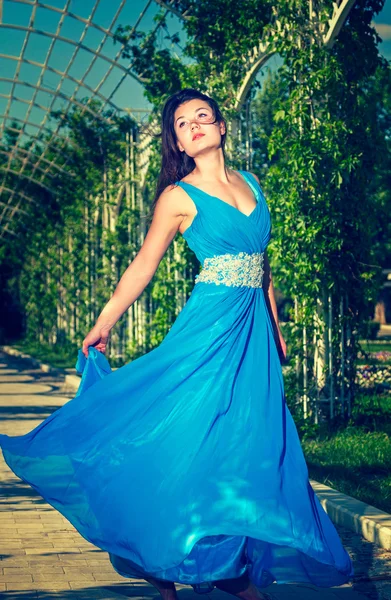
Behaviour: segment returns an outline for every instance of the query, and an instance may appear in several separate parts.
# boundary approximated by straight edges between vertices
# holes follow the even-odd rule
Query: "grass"
[[[12,347],[35,358],[56,368],[74,368],[76,363],[77,358],[78,346],[68,342],[64,343],[59,343],[55,345],[51,345],[39,342],[33,342],[24,340],[20,340],[17,342],[12,343]]]
[[[363,389],[355,398],[350,423],[346,426],[338,424],[334,427],[328,423],[323,424],[314,432],[309,432],[308,438],[303,434],[302,445],[308,467],[310,477],[318,481],[391,514],[391,395],[389,391],[376,393],[374,389]]]
[[[362,349],[366,352],[391,351],[391,342],[389,341],[384,341],[380,340],[376,341],[372,340],[361,340],[360,343]]]
[[[365,426],[350,425],[345,429],[329,434],[320,434],[318,439],[301,441],[309,471],[310,477],[387,512],[391,514],[391,425],[389,419],[384,431],[371,431]]]
[[[391,353],[391,342],[387,340],[380,340],[360,340],[361,352],[356,363],[360,365],[367,364],[378,364],[380,365],[391,364],[391,357],[387,357],[380,361],[376,356],[376,354],[383,353]]]

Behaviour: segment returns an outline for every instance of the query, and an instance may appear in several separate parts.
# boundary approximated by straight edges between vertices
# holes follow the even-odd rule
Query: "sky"
[[[33,27],[48,34],[44,36],[26,32],[32,17],[32,7],[26,1],[3,0],[3,13],[0,25],[0,115],[7,114],[22,120],[27,117],[32,125],[27,127],[33,135],[35,123],[41,123],[45,109],[63,109],[67,104],[67,96],[74,94],[76,101],[90,94],[90,90],[98,86],[102,97],[110,97],[114,104],[122,109],[129,108],[143,110],[151,108],[143,94],[143,86],[124,71],[110,63],[121,48],[110,39],[103,43],[103,33],[97,29],[91,28],[83,35],[84,25],[67,15],[63,20],[60,34],[64,39],[53,42],[53,35],[56,30],[61,14],[41,7],[37,9]],[[96,6],[93,22],[104,28],[115,30],[117,25],[134,25],[147,4],[147,0],[100,0]],[[379,46],[380,52],[391,61],[391,0],[386,0],[383,10],[373,21],[383,41]],[[69,10],[82,18],[88,18],[95,5],[95,0],[72,0]],[[154,17],[161,9],[152,1],[142,18],[138,29],[146,32],[155,27]],[[19,73],[17,61],[6,57],[12,56],[16,58],[20,53],[25,43],[24,56],[29,62],[21,63]],[[178,30],[179,23],[177,17],[170,17],[168,21],[170,33]],[[66,0],[46,0],[46,4],[59,9],[64,7]],[[105,58],[95,58],[91,51],[100,46]],[[82,37],[83,48],[79,49],[66,40],[78,40]],[[272,69],[279,65],[278,57],[272,57],[267,64]],[[163,31],[159,36],[160,44],[169,47]],[[79,89],[76,82],[88,73],[84,80],[86,86]],[[119,64],[124,69],[129,66],[129,60],[120,59]],[[46,61],[51,69],[43,73],[40,65]],[[28,85],[13,85],[12,81],[17,73],[19,81]],[[116,92],[111,94],[122,77],[123,81]],[[58,97],[54,98],[50,91],[59,89]],[[11,102],[8,97],[11,93],[19,99]],[[66,72],[68,76],[61,83],[61,72]],[[123,6],[115,20],[116,13],[122,2]],[[262,81],[264,73],[260,71],[258,78]],[[75,60],[71,67],[69,62],[73,55]]]

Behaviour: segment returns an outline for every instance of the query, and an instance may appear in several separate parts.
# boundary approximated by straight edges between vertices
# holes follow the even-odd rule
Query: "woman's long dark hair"
[[[212,109],[216,122],[227,124],[216,101],[205,94],[195,89],[190,88],[186,88],[169,97],[163,107],[161,123],[161,132],[158,136],[162,138],[162,162],[155,195],[151,207],[151,211],[150,215],[152,215],[157,200],[162,192],[167,186],[180,180],[190,173],[195,167],[195,163],[194,159],[178,149],[177,143],[177,139],[174,127],[174,117],[176,109],[185,102],[195,99],[200,99],[206,102]],[[226,133],[222,134],[221,143],[224,159],[225,161],[225,154],[224,149],[225,145]]]

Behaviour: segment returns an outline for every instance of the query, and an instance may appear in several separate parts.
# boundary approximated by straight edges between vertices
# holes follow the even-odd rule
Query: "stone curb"
[[[4,345],[0,346],[0,350],[9,355],[28,360],[33,367],[37,368],[46,373],[50,373],[54,375],[61,375],[64,379],[64,386],[67,391],[72,392],[72,391],[76,392],[80,384],[81,378],[76,372],[75,369],[69,369],[54,367],[39,360],[30,355],[22,352],[11,346]]]
[[[22,352],[11,346],[1,345],[0,350],[9,355],[14,356],[28,360],[34,367],[38,368],[42,371],[47,373],[60,374],[66,374],[66,369],[58,368],[54,367],[39,360],[27,354]]]
[[[367,540],[387,550],[391,550],[391,515],[363,502],[316,481],[310,479],[310,483],[322,506],[332,521],[360,535]],[[68,392],[77,391],[81,378],[76,374],[69,373],[72,369],[64,369],[52,367],[27,354],[21,352],[10,346],[0,346],[0,350],[7,354],[29,360],[36,368],[40,368],[44,372],[56,374],[64,376],[64,385]]]
[[[313,480],[309,481],[321,504],[333,522],[342,526],[361,535],[366,539],[387,550],[391,550],[391,515],[377,508],[345,494],[325,485]]]

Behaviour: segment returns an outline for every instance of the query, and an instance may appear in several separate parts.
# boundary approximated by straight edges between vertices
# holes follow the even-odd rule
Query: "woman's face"
[[[189,156],[193,158],[211,148],[219,148],[221,145],[221,137],[225,132],[225,127],[224,123],[214,123],[215,117],[212,109],[206,101],[198,99],[193,99],[178,106],[174,114],[174,127],[177,138],[177,144],[180,151],[184,151]]]

